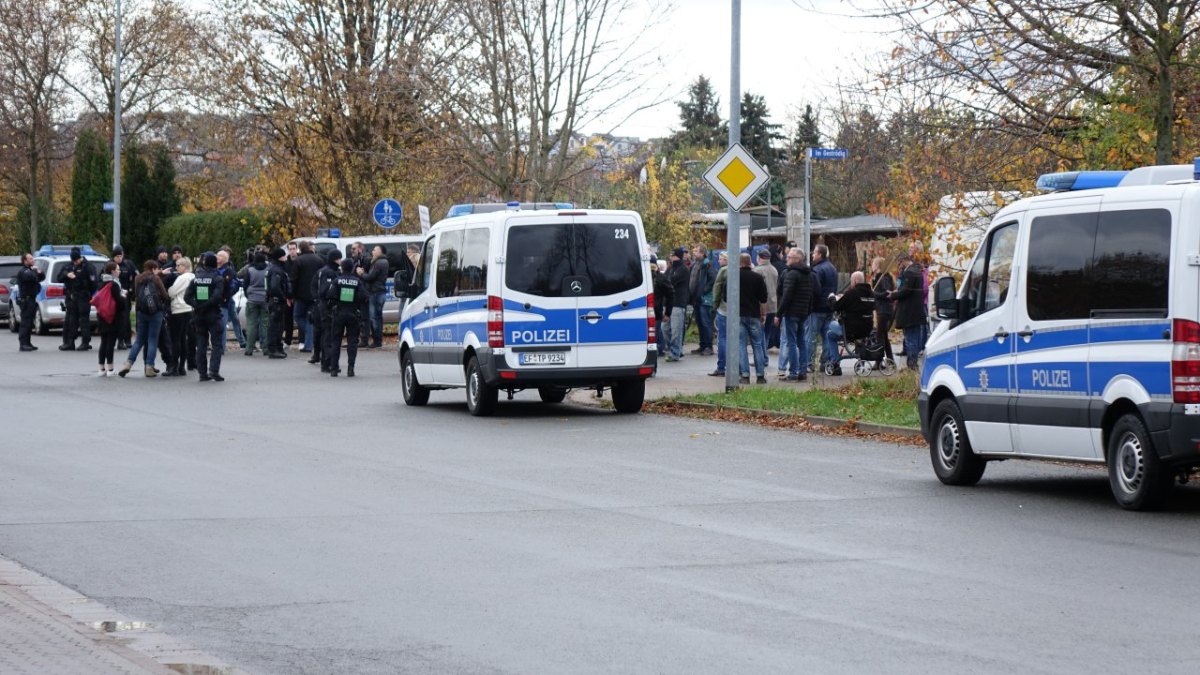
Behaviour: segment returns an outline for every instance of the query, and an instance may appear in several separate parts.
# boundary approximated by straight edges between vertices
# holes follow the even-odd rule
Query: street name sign
[[[848,158],[848,149],[844,148],[809,148],[810,157],[814,159],[832,159],[843,160]]]

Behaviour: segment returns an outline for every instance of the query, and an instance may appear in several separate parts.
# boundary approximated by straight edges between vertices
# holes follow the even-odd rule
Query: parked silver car
[[[34,259],[34,266],[43,272],[45,276],[38,298],[37,307],[33,323],[33,331],[40,335],[48,334],[52,328],[61,329],[65,322],[65,290],[63,284],[56,281],[62,269],[71,263],[69,255],[70,247],[55,246],[40,248]],[[9,327],[12,332],[18,331],[20,316],[16,308],[17,288],[14,284],[10,286],[8,296]],[[100,270],[108,258],[97,254],[88,247],[84,251],[84,258],[92,264],[98,277]],[[94,328],[98,322],[96,311],[93,306],[90,313],[90,320]]]

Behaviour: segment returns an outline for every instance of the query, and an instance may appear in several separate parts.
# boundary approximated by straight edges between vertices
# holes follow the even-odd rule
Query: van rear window
[[[599,296],[610,295],[634,289],[642,285],[643,269],[636,231],[628,224],[565,223],[514,226],[509,229],[506,253],[505,283],[508,288],[518,292],[545,297],[560,297],[571,294],[567,289],[568,281],[583,280],[586,289],[582,295]]]

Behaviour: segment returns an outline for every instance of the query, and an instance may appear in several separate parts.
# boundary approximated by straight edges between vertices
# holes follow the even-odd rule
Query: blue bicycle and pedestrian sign
[[[395,227],[400,224],[402,217],[402,211],[400,203],[394,199],[386,198],[378,201],[373,208],[373,217],[376,224],[386,229],[390,229]]]

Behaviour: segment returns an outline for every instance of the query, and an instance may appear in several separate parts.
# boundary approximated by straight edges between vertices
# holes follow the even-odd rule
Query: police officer
[[[39,269],[35,267],[32,254],[26,252],[22,257],[22,267],[16,276],[18,287],[18,305],[20,313],[19,334],[20,351],[25,352],[38,350],[31,342],[32,325],[37,308],[37,299],[41,289],[41,282],[44,278],[44,273]]]
[[[326,265],[322,267],[314,278],[313,299],[313,323],[314,337],[313,356],[308,363],[321,363],[321,372],[329,372],[332,349],[329,345],[332,335],[333,306],[324,298],[329,286],[339,274],[342,255],[336,248],[326,254]]]
[[[355,272],[355,264],[352,259],[342,261],[341,272],[330,285],[324,297],[335,306],[332,324],[332,335],[331,339],[332,353],[329,372],[331,376],[337,377],[340,372],[339,366],[341,342],[345,336],[347,347],[347,377],[354,377],[354,369],[358,348],[358,339],[363,317],[367,304],[366,284]]]
[[[73,247],[70,254],[71,264],[64,267],[56,282],[64,284],[65,325],[63,335],[63,344],[58,347],[62,351],[76,351],[75,339],[78,335],[82,341],[77,350],[84,351],[91,349],[90,299],[96,290],[96,274],[90,263],[84,258],[79,247]]]
[[[217,256],[212,253],[205,253],[202,257],[202,267],[195,273],[195,277],[185,293],[185,301],[194,308],[193,323],[197,339],[195,354],[195,358],[200,381],[225,381],[220,374],[221,357],[224,351],[220,343],[224,338],[224,326],[222,309],[224,305],[226,286],[226,279],[217,269]]]
[[[118,283],[123,292],[123,296],[126,302],[125,306],[127,309],[133,305],[132,296],[134,285],[134,278],[139,274],[136,265],[126,259],[123,247],[117,246],[113,248],[111,260],[118,264],[118,273],[117,277]],[[117,349],[125,350],[129,349],[132,337],[131,324],[127,315],[116,323],[117,333]]]
[[[283,349],[283,338],[285,321],[288,309],[287,301],[291,294],[289,276],[285,266],[288,254],[282,247],[276,247],[270,254],[271,259],[266,275],[268,313],[267,356],[273,359],[287,358]]]

